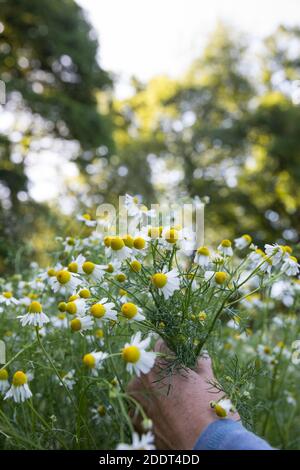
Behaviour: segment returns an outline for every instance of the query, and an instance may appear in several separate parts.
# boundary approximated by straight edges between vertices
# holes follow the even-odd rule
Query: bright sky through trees
[[[79,4],[87,10],[90,20],[96,29],[100,39],[101,51],[101,63],[103,67],[121,75],[121,82],[117,89],[119,95],[124,96],[128,91],[126,84],[130,76],[134,74],[140,79],[147,80],[156,74],[164,74],[177,75],[184,71],[192,61],[199,53],[207,39],[208,34],[213,30],[218,20],[225,20],[239,30],[250,34],[250,39],[260,38],[270,33],[281,23],[288,25],[300,24],[300,0],[243,0],[121,0],[78,0]]]

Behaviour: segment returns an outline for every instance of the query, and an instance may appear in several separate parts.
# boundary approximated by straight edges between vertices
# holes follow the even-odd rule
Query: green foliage
[[[154,194],[158,197],[175,196],[181,193],[190,195],[209,196],[210,204],[207,209],[207,238],[213,240],[220,229],[225,236],[231,236],[239,226],[252,235],[257,244],[269,239],[298,241],[300,196],[299,189],[299,106],[294,98],[296,80],[299,75],[299,60],[297,55],[292,61],[289,43],[300,44],[299,29],[279,29],[267,41],[262,57],[262,72],[252,72],[257,65],[244,40],[229,29],[220,25],[212,37],[203,53],[182,79],[174,80],[158,77],[143,87],[139,84],[133,97],[123,102],[115,104],[117,114],[116,123],[118,130],[115,135],[119,153],[130,171],[124,179],[124,186],[144,195],[152,202],[152,192],[148,188],[149,182],[154,184]],[[154,156],[166,165],[165,187],[159,182],[155,182],[158,170],[153,166]],[[181,173],[176,184],[169,184],[167,172],[175,169]],[[134,172],[142,165],[144,172],[143,180],[134,180]]]
[[[40,241],[34,249],[30,248],[37,233],[48,243],[53,227],[57,228],[61,221],[57,213],[45,205],[40,205],[30,199],[28,192],[27,161],[35,145],[42,149],[42,138],[78,141],[80,148],[76,155],[76,162],[83,172],[88,162],[87,155],[93,155],[99,146],[112,147],[111,132],[111,122],[98,106],[98,96],[113,85],[110,76],[97,63],[98,42],[94,33],[82,10],[73,0],[54,0],[50,2],[35,0],[0,0],[0,22],[3,28],[0,38],[0,79],[5,82],[7,102],[3,109],[14,116],[15,122],[10,135],[0,135],[0,188],[3,193],[0,209],[0,272],[6,269],[11,269],[11,259],[23,243],[22,251],[30,253],[34,257],[38,252],[43,253],[45,248]],[[20,114],[20,122],[16,120]],[[13,132],[18,136],[13,138]],[[25,246],[29,241],[29,248]]]

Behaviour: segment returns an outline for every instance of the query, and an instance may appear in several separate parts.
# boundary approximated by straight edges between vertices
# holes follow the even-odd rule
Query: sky
[[[209,34],[215,27],[218,20],[223,20],[239,30],[249,34],[249,40],[259,39],[269,34],[281,23],[288,25],[300,24],[300,0],[166,0],[76,0],[85,9],[90,20],[97,32],[100,40],[100,62],[103,67],[117,74],[120,78],[116,91],[119,97],[126,97],[130,92],[128,85],[130,76],[135,75],[140,79],[145,81],[157,74],[167,74],[173,76],[177,76],[183,73],[194,58],[198,56],[206,41]]]

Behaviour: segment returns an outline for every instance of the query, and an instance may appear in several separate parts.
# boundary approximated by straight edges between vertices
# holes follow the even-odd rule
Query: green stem
[[[74,407],[78,413],[83,423],[86,428],[89,435],[96,449],[96,443],[83,416],[81,414],[74,400],[72,395],[62,379],[56,367],[48,353],[44,347],[40,339],[38,328],[36,328],[37,340],[39,345],[47,358],[55,373],[58,379],[64,388],[72,403]]]

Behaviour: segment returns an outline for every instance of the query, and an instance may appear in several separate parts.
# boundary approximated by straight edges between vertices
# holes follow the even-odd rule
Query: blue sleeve
[[[194,447],[194,450],[272,450],[272,447],[265,441],[243,427],[242,424],[229,419],[222,419],[215,421],[207,426],[198,439]]]

